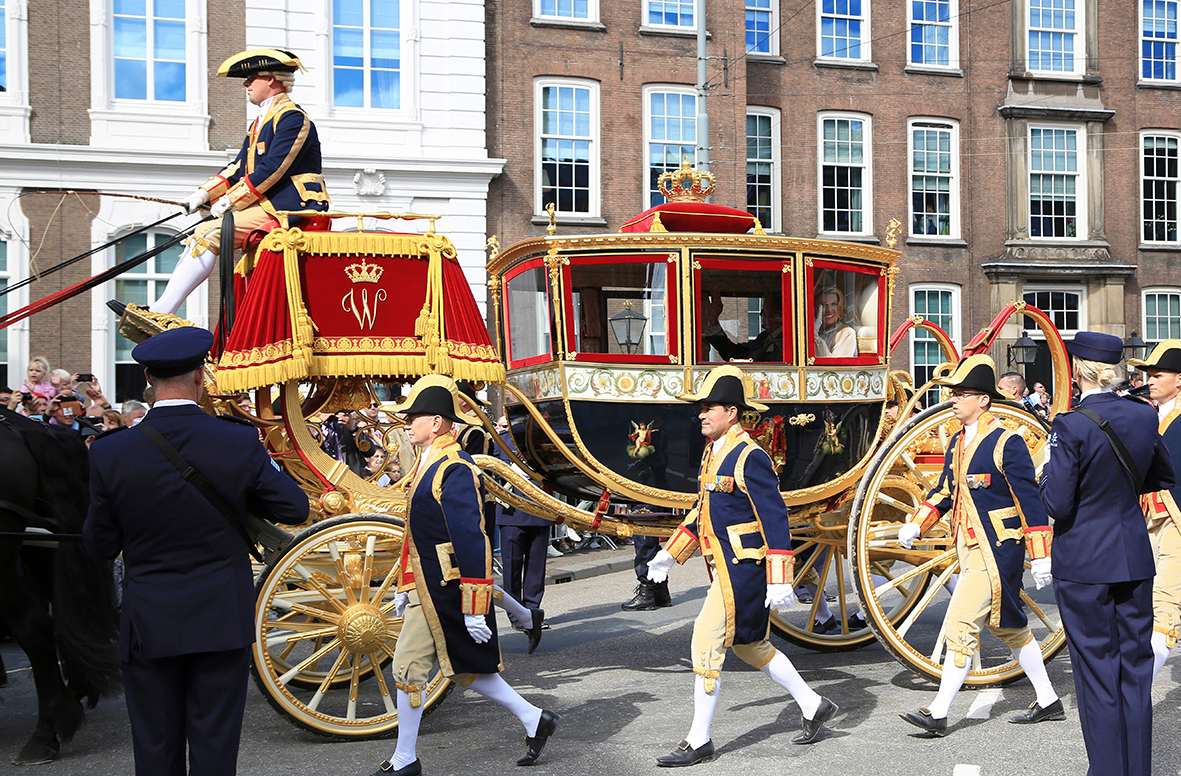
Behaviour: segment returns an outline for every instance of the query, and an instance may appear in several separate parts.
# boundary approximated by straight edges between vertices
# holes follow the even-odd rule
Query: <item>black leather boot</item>
[[[658,607],[671,607],[672,603],[667,580],[660,583],[653,584],[655,605]]]
[[[655,594],[655,584],[641,580],[635,588],[635,594],[631,600],[622,604],[621,608],[626,611],[646,611],[655,609],[657,606]]]

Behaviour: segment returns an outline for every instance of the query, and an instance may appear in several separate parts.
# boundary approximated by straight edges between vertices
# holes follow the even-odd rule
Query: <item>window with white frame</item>
[[[958,236],[958,126],[952,122],[911,119],[909,132],[911,167],[911,234],[917,236]]]
[[[534,15],[538,17],[585,21],[592,21],[598,19],[597,0],[534,0]]]
[[[1179,134],[1143,134],[1142,141],[1142,236],[1143,242],[1178,242],[1178,144]]]
[[[8,385],[9,367],[8,332],[0,329],[0,386]],[[7,242],[0,239],[0,292],[7,289],[11,276],[7,255]],[[4,295],[0,297],[0,316],[6,315],[8,311],[7,302],[8,296]]]
[[[333,105],[341,107],[401,109],[401,71],[400,0],[332,0],[333,82]]]
[[[141,306],[151,304],[162,294],[183,250],[183,245],[176,245],[121,275],[115,282],[115,298],[125,303],[134,303]],[[139,399],[146,384],[142,369],[130,355],[136,343],[116,332],[114,353],[115,369],[115,400]],[[150,230],[129,237],[116,244],[114,262],[121,263],[171,239],[175,235],[162,231]],[[191,295],[175,313],[182,319],[187,317],[186,310],[199,299],[199,295]]]
[[[1047,289],[1026,287],[1023,293],[1023,300],[1029,305],[1033,306],[1046,313],[1063,336],[1071,335],[1084,327],[1083,312],[1083,295],[1081,290],[1051,288]],[[1040,331],[1032,318],[1023,318],[1023,329],[1029,330],[1033,336],[1040,337]]]
[[[871,131],[869,118],[857,115],[844,115],[822,114],[819,119],[820,131],[820,232],[866,234],[872,230]]]
[[[775,20],[778,2],[770,0],[745,0],[745,17],[746,51],[755,54],[777,54],[777,37]]]
[[[1029,130],[1030,166],[1029,206],[1030,210],[1030,236],[1036,238],[1077,238],[1085,235],[1083,219],[1085,212],[1084,154],[1082,134],[1078,128],[1031,126]]]
[[[648,208],[666,202],[659,190],[657,182],[660,175],[667,171],[678,169],[686,159],[691,165],[696,165],[696,120],[697,110],[695,93],[690,90],[671,90],[666,87],[657,87],[646,91],[645,110],[646,147],[648,152],[649,185],[648,196]]]
[[[647,26],[694,28],[694,12],[695,0],[647,0]]]
[[[597,139],[598,133],[598,84],[594,82],[538,80],[535,85],[535,122],[539,130],[537,134],[537,212],[542,212],[552,202],[558,213],[588,216],[598,215],[598,183],[599,173]]]
[[[959,339],[960,287],[948,284],[911,284],[911,316],[920,316],[941,328],[958,348]],[[939,343],[931,333],[922,329],[914,328],[911,332],[911,362],[915,388],[920,387],[933,377],[935,369],[947,359]],[[939,402],[939,390],[931,390],[923,400],[929,406]]]
[[[779,113],[773,109],[748,109],[746,119],[747,199],[747,212],[759,219],[759,223],[767,230],[779,231]]]
[[[1083,51],[1083,8],[1080,0],[1028,0],[1028,66],[1030,71],[1072,74],[1083,73],[1085,62]]]
[[[1156,289],[1146,289],[1143,294],[1143,336],[1150,349],[1164,340],[1181,338],[1181,289],[1173,288],[1158,288]]]
[[[958,67],[958,36],[955,0],[910,0],[909,5],[910,21],[909,64],[926,67]]]
[[[818,54],[819,58],[868,61],[870,57],[868,34],[869,30],[868,7],[868,0],[821,0],[817,7],[819,15],[818,33]]]
[[[1178,8],[1178,0],[1141,0],[1141,77],[1146,80],[1177,81]]]
[[[114,95],[116,99],[125,99],[182,102],[186,101],[186,17],[185,0],[113,0],[112,10]]]

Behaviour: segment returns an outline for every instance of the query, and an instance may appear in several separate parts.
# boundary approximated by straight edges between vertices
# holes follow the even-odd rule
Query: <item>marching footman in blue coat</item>
[[[726,364],[711,371],[699,391],[679,396],[681,400],[699,404],[702,434],[709,439],[699,473],[699,494],[695,507],[648,566],[651,580],[663,581],[674,563],[683,563],[700,548],[713,580],[693,630],[692,659],[695,676],[694,717],[689,733],[670,754],[657,758],[659,767],[686,767],[713,758],[715,750],[709,734],[720,691],[720,672],[728,649],[789,692],[801,707],[803,732],[792,739],[794,744],[810,744],[817,740],[824,723],[838,711],[836,704],[812,691],[786,656],[769,643],[770,608],[785,609],[793,603],[793,560],[788,514],[769,455],[744,431],[739,421],[743,411],[766,412],[766,406],[747,399],[742,370]]]
[[[1158,418],[1150,406],[1133,398],[1122,398],[1111,391],[1123,379],[1118,366],[1122,356],[1122,342],[1117,336],[1081,331],[1067,347],[1073,361],[1073,375],[1083,392],[1076,410],[1054,418],[1040,485],[1041,499],[1054,523],[1054,585],[1069,648],[1082,730],[1090,763],[1089,774],[1136,775],[1151,773],[1152,714],[1151,697],[1153,654],[1150,642],[1153,625],[1153,551],[1139,495],[1174,487],[1173,461],[1157,430]],[[1119,443],[1114,445],[1103,429],[1084,409],[1107,423]],[[1126,449],[1127,466],[1120,460]]]
[[[248,683],[249,649],[254,640],[254,584],[246,543],[224,516],[181,473],[138,427],[113,430],[97,438],[91,446],[90,508],[82,531],[86,550],[98,558],[113,558],[122,551],[125,565],[119,647],[138,776],[184,776],[187,767],[201,776],[234,775]],[[214,340],[209,331],[184,326],[159,333],[134,348],[133,357],[146,367],[148,380],[157,390],[157,401],[140,425],[154,428],[244,520],[247,510],[288,525],[303,523],[309,514],[309,499],[291,478],[274,467],[253,426],[213,417],[200,410],[204,359]]]
[[[478,423],[460,410],[457,387],[453,379],[434,375],[419,379],[405,402],[406,432],[420,453],[409,486],[409,507],[401,561],[402,574],[395,600],[395,614],[404,620],[393,658],[399,728],[396,750],[375,775],[418,776],[422,767],[415,750],[423,710],[421,693],[429,682],[433,665],[438,664],[444,676],[500,704],[514,714],[525,728],[527,751],[516,764],[533,765],[556,728],[559,716],[528,703],[501,678],[502,663],[491,604],[493,599],[492,558],[483,518],[484,490],[481,471],[460,447],[452,432],[454,425]]]

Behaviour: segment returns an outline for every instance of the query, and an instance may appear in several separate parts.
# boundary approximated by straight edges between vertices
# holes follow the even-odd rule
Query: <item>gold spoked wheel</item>
[[[854,581],[872,630],[889,652],[915,673],[938,682],[946,647],[943,619],[959,569],[948,523],[942,520],[908,550],[897,544],[897,530],[939,480],[949,439],[960,427],[946,402],[918,414],[889,439],[873,459],[853,501],[848,551],[851,559]],[[1052,588],[1037,590],[1027,574],[1021,599],[1045,660],[1052,658],[1066,643]],[[1018,680],[1024,674],[1007,647],[984,629],[966,683],[975,686],[1002,685]],[[994,404],[992,411],[1005,426],[1021,434],[1032,451],[1041,450],[1049,432],[1035,415],[1008,404]],[[900,602],[910,598],[903,617],[897,616]]]
[[[286,552],[263,572],[256,584],[256,641],[253,648],[253,678],[271,703],[295,725],[322,735],[352,739],[375,738],[392,735],[397,729],[394,682],[389,667],[403,622],[393,612],[403,528],[401,519],[385,515],[342,515],[316,524],[297,535]],[[453,688],[451,682],[438,673],[432,677],[422,700],[429,715]]]

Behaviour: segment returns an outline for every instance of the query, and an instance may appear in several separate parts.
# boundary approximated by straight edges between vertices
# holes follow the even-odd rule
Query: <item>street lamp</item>
[[[1028,366],[1035,362],[1038,348],[1038,344],[1028,336],[1027,331],[1022,331],[1021,336],[1018,340],[1011,345],[1007,346],[1007,362],[1010,366],[1015,362],[1020,366]]]
[[[1123,341],[1123,350],[1125,354],[1125,359],[1143,359],[1149,345],[1143,339],[1139,337],[1137,332],[1133,331],[1129,337]]]
[[[609,321],[616,341],[623,352],[629,354],[635,354],[642,343],[642,336],[648,318],[632,310],[632,302],[628,300],[621,311],[610,317]]]

